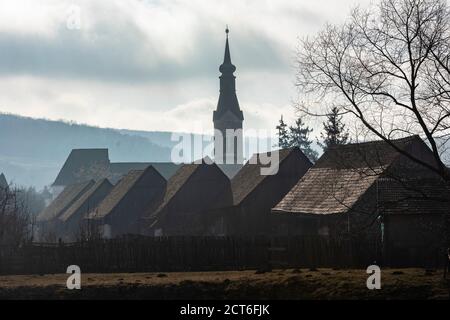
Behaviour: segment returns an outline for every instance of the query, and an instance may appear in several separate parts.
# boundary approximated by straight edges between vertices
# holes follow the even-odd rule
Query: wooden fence
[[[252,237],[244,238],[222,237],[126,237],[117,239],[61,244],[32,243],[15,249],[0,247],[0,274],[35,274],[64,273],[69,265],[78,265],[83,272],[95,273],[120,272],[158,272],[181,271],[238,270],[276,267],[295,268],[332,267],[336,268],[355,267],[366,267],[377,260],[377,251],[360,242],[317,236],[298,236],[296,237]]]

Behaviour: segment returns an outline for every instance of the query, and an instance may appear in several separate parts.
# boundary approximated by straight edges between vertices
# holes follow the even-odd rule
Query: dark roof
[[[103,171],[107,172],[109,163],[108,149],[73,149],[66,160],[63,166],[53,184],[56,186],[64,186],[93,179],[101,178],[105,177],[105,174],[99,173],[100,177],[92,177],[96,173],[89,169],[96,167],[103,168],[95,171]],[[83,170],[89,171],[83,173]]]
[[[234,177],[231,181],[231,186],[233,194],[233,199],[234,205],[238,205],[261,183],[269,176],[267,175],[261,175],[261,168],[268,168],[268,165],[261,161],[261,155],[271,156],[271,152],[266,153],[254,154],[252,157]],[[279,153],[279,165],[290,155],[294,153],[305,158],[305,163],[311,164],[310,162],[298,148],[290,148],[288,149],[283,149],[275,151]]]
[[[53,184],[55,186],[66,186],[70,184],[86,181],[92,179],[96,181],[100,179],[107,178],[114,184],[127,174],[132,170],[143,170],[149,166],[153,166],[166,180],[172,176],[180,166],[174,163],[168,162],[127,162],[111,163],[108,154],[108,149],[73,149],[69,155]]]
[[[166,191],[163,200],[159,206],[155,211],[150,214],[149,218],[153,219],[160,216],[160,212],[170,203],[175,196],[183,187],[195,174],[201,167],[207,166],[216,167],[218,171],[223,177],[229,181],[227,176],[218,168],[217,164],[213,163],[208,159],[208,161],[202,160],[202,163],[196,163],[186,164],[182,165],[172,177],[168,180],[167,185]]]
[[[380,140],[361,143],[355,143],[330,147],[324,155],[318,160],[314,166],[316,168],[325,168],[344,169],[385,166],[391,164],[400,154],[397,150],[384,141]],[[413,143],[424,143],[419,136],[412,136],[391,141],[400,149],[405,150]]]
[[[106,186],[108,186],[112,190],[113,186],[109,181],[109,180],[105,178],[98,181],[87,191],[80,197],[66,210],[59,216],[59,219],[65,222],[83,206],[90,201],[91,198],[95,195],[98,190]]]
[[[185,164],[180,167],[172,177],[168,180],[167,184],[167,188],[164,197],[163,201],[160,206],[161,209],[168,204],[175,195],[182,187],[194,173],[202,164]]]
[[[56,218],[66,210],[77,200],[90,188],[95,184],[94,180],[87,181],[70,185],[64,188],[64,189],[38,216],[38,221],[49,221]]]
[[[8,188],[8,183],[4,174],[2,172],[0,175],[0,188],[4,189]]]
[[[89,215],[89,218],[94,219],[98,219],[103,218],[110,214],[114,209],[143,176],[150,170],[154,171],[154,173],[159,175],[163,180],[163,177],[151,166],[150,166],[144,170],[132,170],[119,181],[114,187],[111,191],[99,205],[97,209]]]
[[[381,209],[384,213],[389,215],[394,214],[450,214],[450,187],[444,183],[441,179],[433,178],[414,178],[404,181],[399,181],[394,179],[384,178],[379,178],[377,182],[377,186],[380,202]]]
[[[110,168],[111,176],[114,178],[119,177],[119,178],[125,175],[132,170],[143,170],[149,166],[151,166],[155,169],[167,180],[179,169],[180,165],[174,164],[176,163],[166,162],[125,162],[123,163],[111,163]]]
[[[382,140],[364,143],[351,144],[330,148],[302,178],[274,209],[275,212],[286,212],[308,214],[331,214],[347,212],[385,171],[401,154]],[[405,149],[413,143],[424,143],[419,137],[414,136],[393,141],[401,148]]]

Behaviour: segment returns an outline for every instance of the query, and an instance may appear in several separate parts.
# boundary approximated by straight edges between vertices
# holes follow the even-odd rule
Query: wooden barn
[[[278,166],[269,174],[265,173],[263,169],[269,167],[263,159],[266,159],[273,154],[269,153],[255,154],[235,176],[231,181],[231,186],[233,197],[233,201],[231,206],[223,209],[215,228],[219,234],[230,235],[268,235],[272,234],[272,227],[276,222],[271,214],[271,210],[291,189],[308,170],[313,165],[298,147],[273,151],[278,153]]]
[[[58,194],[64,187],[68,185],[93,179],[97,181],[103,178],[107,178],[111,183],[115,184],[131,170],[144,170],[149,166],[153,166],[166,180],[174,174],[180,165],[169,162],[111,162],[109,158],[109,149],[73,149],[66,160],[52,185],[54,192]]]
[[[38,233],[45,239],[42,240],[57,240],[57,232],[61,222],[58,218],[63,213],[76,201],[96,183],[92,180],[83,182],[69,185],[70,186],[65,187],[63,191],[37,216]]]
[[[92,210],[96,208],[101,201],[106,197],[113,188],[113,186],[108,179],[100,179],[66,210],[58,217],[61,226],[58,229],[58,237],[64,241],[67,242],[75,241],[86,237],[88,232],[84,219]]]
[[[126,234],[137,234],[141,233],[141,220],[145,211],[161,202],[166,188],[166,181],[162,175],[151,166],[143,170],[132,170],[118,182],[105,198],[100,202],[99,206],[88,215],[88,222],[101,227],[103,237],[110,238]]]
[[[232,201],[230,181],[220,168],[215,163],[209,164],[206,160],[199,164],[184,164],[169,180],[167,184],[167,189],[162,203],[156,210],[148,215],[147,220],[149,227],[147,234],[156,236],[177,235],[203,235],[208,233],[207,230],[215,219],[215,210],[228,206]]]
[[[319,235],[360,239],[370,245],[372,250],[386,259],[394,257],[392,253],[403,252],[402,264],[419,256],[417,252],[425,253],[427,247],[442,245],[443,233],[442,227],[450,213],[450,193],[448,188],[440,178],[430,170],[415,163],[386,143],[381,141],[353,144],[330,148],[280,202],[273,210],[274,215],[281,221],[277,226],[277,235]],[[432,166],[436,165],[430,149],[417,135],[393,141],[396,146]]]

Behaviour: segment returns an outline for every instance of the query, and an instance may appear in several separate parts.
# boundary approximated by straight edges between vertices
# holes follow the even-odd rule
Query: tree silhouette
[[[342,116],[340,116],[340,111],[338,107],[333,107],[330,112],[327,116],[327,121],[323,123],[324,130],[321,134],[322,142],[319,142],[319,144],[322,148],[324,152],[330,147],[338,145],[346,144],[349,140],[349,132],[345,129],[345,125],[342,121]]]
[[[360,125],[359,136],[381,139],[405,157],[438,174],[450,184],[450,172],[444,163],[443,150],[450,139],[450,8],[445,0],[383,0],[365,10],[356,7],[352,12],[349,20],[340,25],[328,25],[314,37],[309,37],[301,42],[297,58],[297,86],[302,95],[302,102],[298,104],[299,110],[311,115],[324,116],[324,110],[320,108],[329,104],[337,105]],[[414,134],[421,136],[432,149],[435,164],[425,161],[412,152],[398,147],[392,140]]]
[[[313,162],[317,161],[318,157],[318,153],[314,150],[313,150],[311,146],[312,142],[309,138],[309,134],[314,130],[306,126],[301,117],[300,117],[295,121],[295,125],[289,127],[289,147],[299,147],[306,156]]]
[[[279,119],[279,124],[276,128],[278,131],[278,146],[281,148],[288,148],[290,147],[289,138],[289,133],[287,128],[287,124],[284,122],[283,117],[282,115],[280,121]]]

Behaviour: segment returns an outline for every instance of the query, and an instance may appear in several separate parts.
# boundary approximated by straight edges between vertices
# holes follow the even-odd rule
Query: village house
[[[141,234],[141,221],[144,212],[150,208],[155,207],[162,201],[166,187],[166,180],[152,165],[143,170],[132,170],[119,181],[109,193],[91,213],[87,217],[86,223],[91,223],[96,226],[100,227],[102,236],[106,238],[111,238],[127,234]]]
[[[215,230],[221,230],[219,234],[230,235],[270,235],[273,224],[276,223],[271,214],[271,210],[291,189],[308,170],[312,164],[299,148],[293,148],[280,150],[269,153],[255,154],[236,175],[231,181],[231,187],[233,200],[230,206],[222,209],[220,216],[216,223]],[[278,164],[274,167],[274,171],[269,174],[265,173],[263,169],[268,167],[268,164],[261,160],[261,156],[266,159],[271,158],[274,152],[278,152],[278,158],[274,157],[272,159],[278,159]]]
[[[83,182],[72,184],[65,187],[61,193],[37,216],[37,224],[41,238],[55,241],[57,238],[58,230],[61,225],[61,221],[56,219],[62,214],[90,188],[96,183],[92,180]]]
[[[109,193],[113,188],[113,186],[108,179],[100,179],[66,210],[57,218],[61,222],[58,231],[58,237],[66,242],[70,242],[82,239],[89,236],[89,229],[84,220],[89,213],[98,206],[98,205]]]
[[[448,188],[435,173],[418,164],[383,141],[375,141],[333,147],[329,148],[317,162],[280,202],[271,210],[278,219],[276,234],[284,235],[319,235],[337,237],[349,237],[372,243],[371,247],[387,261],[391,258],[402,256],[403,263],[418,257],[418,252],[423,253],[441,245],[443,233],[442,227],[450,212],[450,193]],[[436,166],[431,150],[417,135],[393,141],[398,148],[431,165]]]
[[[154,211],[148,214],[146,223],[149,227],[147,233],[154,236],[181,235],[203,235],[209,232],[206,230],[210,227],[215,218],[214,213],[216,209],[222,208],[228,206],[232,201],[230,182],[228,178],[219,167],[209,160],[204,160],[200,163],[185,164],[169,179],[163,201],[159,207]]]
[[[178,164],[167,162],[110,162],[108,149],[73,149],[66,160],[63,166],[52,185],[56,194],[62,190],[66,186],[75,183],[87,181],[92,179],[96,181],[100,179],[107,178],[112,184],[116,184],[122,177],[132,170],[143,170],[150,166],[157,170],[166,180],[175,173],[179,166]]]

